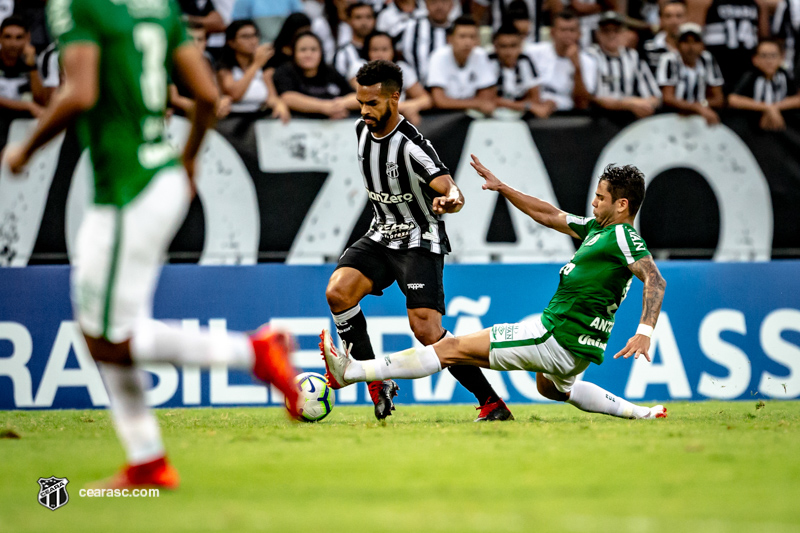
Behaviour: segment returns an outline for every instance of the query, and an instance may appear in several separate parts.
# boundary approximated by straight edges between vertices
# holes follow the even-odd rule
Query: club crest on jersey
[[[596,243],[599,239],[601,235],[598,233],[583,244],[586,246],[591,246]]]
[[[38,496],[38,500],[41,505],[53,511],[65,505],[69,500],[69,496],[65,487],[69,482],[67,478],[59,478],[52,476],[49,478],[39,478],[38,482],[40,486]]]
[[[399,168],[397,163],[391,161],[386,163],[386,174],[388,178],[393,179],[399,179]]]

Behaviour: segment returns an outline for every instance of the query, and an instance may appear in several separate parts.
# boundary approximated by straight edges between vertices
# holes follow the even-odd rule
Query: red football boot
[[[93,489],[120,489],[153,488],[173,490],[179,488],[180,480],[177,470],[167,462],[166,457],[162,457],[146,463],[137,465],[128,465],[115,475],[110,478],[89,484],[86,488]]]
[[[261,326],[250,338],[255,355],[255,361],[253,372],[256,377],[265,382],[273,384],[282,392],[286,399],[286,404],[292,417],[296,417],[299,413],[298,404],[300,397],[300,393],[294,381],[298,373],[289,360],[295,344],[291,335],[284,331],[272,329],[267,326]]]

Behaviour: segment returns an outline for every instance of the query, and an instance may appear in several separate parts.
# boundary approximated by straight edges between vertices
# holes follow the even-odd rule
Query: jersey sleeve
[[[594,217],[582,217],[570,214],[568,214],[566,222],[571,229],[578,235],[581,240],[584,240],[588,234],[599,227],[599,225]]]
[[[407,148],[412,171],[425,183],[428,184],[436,178],[443,175],[449,174],[449,170],[441,161],[432,145],[426,138],[413,139],[413,140],[407,144]]]
[[[671,53],[665,53],[660,58],[656,74],[656,78],[657,82],[660,87],[671,86],[677,86],[678,70],[677,63]]]
[[[47,20],[51,35],[58,40],[61,49],[72,43],[79,42],[90,42],[100,45],[100,35],[98,30],[102,25],[94,17],[97,0],[74,0],[70,1],[52,0],[47,5]]]
[[[618,224],[615,228],[616,239],[620,252],[618,259],[623,265],[629,265],[650,254],[645,242],[634,228],[625,224]]]
[[[444,89],[447,87],[448,82],[447,69],[445,63],[446,55],[449,51],[446,47],[442,47],[434,52],[430,57],[427,78],[425,85],[430,88],[434,88],[436,87]]]

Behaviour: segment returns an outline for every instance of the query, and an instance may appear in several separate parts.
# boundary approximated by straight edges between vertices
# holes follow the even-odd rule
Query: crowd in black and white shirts
[[[726,107],[761,113],[760,127],[767,129],[785,128],[785,113],[799,106],[794,76],[800,60],[800,0],[629,0],[625,11],[613,0],[305,0],[178,0],[193,39],[203,50],[217,75],[221,96],[217,116],[248,115],[289,120],[293,117],[342,118],[358,112],[355,77],[359,68],[370,59],[390,58],[402,68],[405,81],[400,110],[415,124],[429,110],[469,110],[489,117],[501,108],[542,120],[555,114],[617,114],[634,120],[661,111],[701,115],[710,125],[719,122],[719,110]],[[44,23],[44,1],[1,0],[0,15],[5,20],[0,41],[0,109],[21,116],[39,116],[61,81],[57,46],[49,41]],[[176,113],[190,113],[193,104],[180,79],[173,79],[169,100]]]

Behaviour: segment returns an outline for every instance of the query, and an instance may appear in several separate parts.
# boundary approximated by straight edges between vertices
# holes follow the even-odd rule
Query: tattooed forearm
[[[661,275],[651,256],[647,256],[637,261],[629,266],[630,270],[644,283],[643,298],[643,307],[640,323],[655,326],[662,304],[666,286],[666,281]]]

